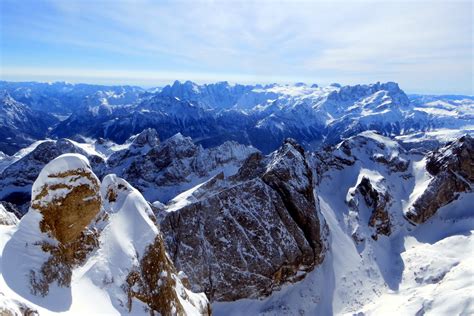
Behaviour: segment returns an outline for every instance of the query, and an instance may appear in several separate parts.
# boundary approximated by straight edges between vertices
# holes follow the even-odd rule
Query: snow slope
[[[474,272],[474,255],[472,234],[474,230],[474,193],[464,193],[456,200],[440,209],[435,216],[422,225],[414,226],[403,218],[403,211],[423,188],[427,179],[423,156],[406,152],[395,142],[379,135],[364,133],[348,140],[350,150],[353,163],[331,168],[322,175],[317,190],[321,211],[329,227],[329,251],[324,262],[299,283],[287,285],[281,290],[273,293],[270,297],[259,300],[246,299],[228,303],[213,303],[214,315],[353,315],[360,313],[367,315],[468,315],[474,312],[473,276]],[[392,198],[388,206],[392,231],[390,236],[379,235],[377,241],[370,237],[372,232],[362,214],[364,206],[360,204],[360,213],[354,212],[348,201],[363,176],[367,177],[377,189],[385,189]],[[378,155],[391,156],[410,161],[406,171],[392,171],[389,165],[379,163],[373,159]],[[345,154],[336,150],[330,156]],[[358,234],[355,240],[354,231]]]
[[[0,226],[1,242],[1,259],[0,292],[5,295],[5,300],[0,296],[0,304],[15,310],[18,304],[24,304],[44,315],[66,312],[73,315],[97,314],[118,315],[128,314],[139,315],[149,315],[149,307],[146,300],[147,291],[142,293],[141,300],[128,296],[125,285],[129,283],[130,273],[142,269],[143,261],[150,251],[161,251],[163,242],[150,207],[141,194],[124,180],[112,175],[105,176],[100,187],[100,194],[102,201],[100,211],[87,229],[98,232],[97,244],[82,262],[77,266],[72,266],[72,274],[69,285],[60,285],[53,278],[45,295],[33,294],[31,280],[33,270],[36,274],[45,273],[44,266],[51,254],[43,248],[46,243],[61,250],[62,242],[51,233],[43,231],[40,224],[44,219],[40,206],[46,206],[67,196],[77,188],[84,186],[94,187],[98,180],[95,176],[74,176],[74,172],[79,173],[87,172],[92,175],[89,163],[84,156],[77,154],[66,154],[57,158],[44,167],[32,189],[35,203],[17,226]],[[177,313],[181,307],[186,315],[198,315],[207,310],[207,299],[203,293],[193,293],[184,286],[179,275],[174,269],[166,253],[164,255],[163,270],[157,270],[159,283],[152,285],[151,292],[162,293],[160,289],[171,286],[177,301],[171,299],[165,303]],[[129,291],[143,291],[137,283]],[[62,269],[59,261],[53,265],[54,269]],[[43,188],[50,188],[46,196]],[[66,178],[56,176],[58,174],[65,174]],[[157,261],[157,269],[161,263]]]

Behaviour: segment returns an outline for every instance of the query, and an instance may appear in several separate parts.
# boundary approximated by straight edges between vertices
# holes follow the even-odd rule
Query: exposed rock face
[[[78,146],[73,141],[66,139],[61,139],[56,141],[49,140],[41,143],[32,151],[19,160],[8,166],[0,175],[0,199],[10,202],[20,207],[23,212],[26,213],[31,198],[30,194],[31,186],[36,179],[45,165],[60,155],[68,153],[77,153],[87,157],[95,173],[102,177],[105,167],[105,160],[99,156],[89,154],[84,150]],[[11,192],[13,187],[17,189]]]
[[[375,229],[374,233],[370,236],[375,240],[378,240],[378,235],[384,235],[389,236],[391,233],[391,226],[390,217],[387,210],[390,199],[388,192],[382,192],[373,187],[370,181],[367,177],[363,177],[356,189],[357,192],[361,194],[367,206],[371,211],[369,220],[367,224]],[[353,208],[357,209],[357,204],[353,200],[350,204]]]
[[[384,164],[388,166],[390,171],[395,172],[403,172],[407,171],[409,165],[409,161],[403,159],[398,156],[392,157],[388,159],[383,155],[379,154],[381,155],[375,155],[371,158],[376,161]]]
[[[271,187],[278,193],[290,215],[303,232],[306,239],[313,249],[315,261],[319,262],[319,257],[323,252],[324,248],[320,229],[320,225],[316,210],[316,203],[313,191],[313,179],[312,172],[305,158],[304,149],[292,139],[287,139],[282,146],[277,152],[268,166],[262,178],[263,181]]]
[[[139,134],[136,137],[133,141],[132,145],[140,147],[148,145],[148,146],[153,147],[158,145],[159,143],[159,139],[158,134],[156,130],[152,128],[149,128],[144,130]]]
[[[435,176],[444,171],[451,171],[457,173],[470,183],[474,182],[474,139],[469,135],[465,135],[458,140],[434,152],[429,155],[426,167],[427,171]]]
[[[324,237],[320,230],[323,226],[318,217],[318,210],[313,193],[311,172],[307,166],[301,147],[292,141],[287,141],[280,150],[270,157],[266,158],[257,153],[249,156],[237,174],[226,178],[222,173],[196,188],[182,194],[170,202],[161,216],[161,227],[164,233],[167,248],[176,266],[187,274],[195,290],[205,291],[209,298],[216,301],[226,301],[249,297],[255,298],[267,295],[284,283],[297,281],[323,260],[325,249]]]
[[[85,157],[77,154],[65,154],[53,160],[42,170],[32,189],[32,202],[29,212],[24,216],[12,238],[5,247],[2,259],[6,282],[14,290],[40,305],[47,304],[48,300],[40,300],[38,296],[68,297],[68,291],[75,286],[72,276],[74,269],[82,269],[76,282],[82,282],[84,278],[88,284],[108,293],[111,302],[120,313],[174,315],[210,315],[209,303],[204,294],[193,293],[184,285],[181,277],[166,252],[162,235],[158,229],[153,212],[141,194],[124,180],[108,174],[100,184]],[[57,304],[67,304],[67,299]]]
[[[462,137],[458,140],[430,154],[427,159],[426,169],[433,177],[427,188],[417,199],[407,213],[406,216],[409,220],[415,223],[423,223],[436,213],[438,209],[458,198],[459,194],[463,192],[472,192],[472,188],[474,181],[474,139],[468,135]]]
[[[182,280],[178,278],[178,273],[166,252],[163,239],[161,235],[157,235],[154,242],[147,247],[139,265],[128,274],[125,287],[127,291],[128,299],[127,306],[130,312],[132,311],[132,299],[135,298],[146,304],[152,312],[157,312],[161,315],[186,315],[186,313],[181,300],[187,300],[191,301],[196,309],[203,315],[211,315],[210,307],[204,299],[200,302],[195,302],[190,299],[188,292]]]
[[[90,226],[91,221],[99,214],[101,208],[100,187],[100,182],[92,171],[87,161],[80,156],[72,154],[66,154],[54,160],[43,169],[33,186],[32,195],[31,211],[40,213],[42,218],[39,224],[39,230],[58,242],[50,242],[45,240],[40,243],[42,250],[49,253],[50,257],[42,266],[40,271],[31,271],[30,275],[33,292],[44,295],[48,293],[50,284],[56,280],[60,286],[69,286],[71,281],[72,268],[80,264],[85,260],[88,253],[97,247],[97,230]]]
[[[115,154],[109,161],[111,168],[122,176],[143,193],[148,200],[153,201],[158,200],[166,202],[178,193],[190,188],[208,179],[221,171],[226,170],[235,172],[248,155],[257,151],[252,147],[243,145],[233,142],[227,142],[215,148],[205,149],[199,145],[194,144],[191,138],[177,134],[158,145],[139,155],[135,155],[128,165],[122,162],[116,164],[110,161],[115,161]],[[156,190],[159,186],[160,190]]]
[[[40,174],[40,177],[46,176],[49,179],[39,188],[34,188],[34,194],[31,207],[41,213],[43,218],[40,224],[41,231],[49,234],[61,243],[66,244],[76,239],[95,216],[96,217],[100,210],[101,202],[99,191],[99,181],[90,169],[86,169],[78,168],[78,169],[62,171],[45,175]],[[56,192],[60,191],[67,190],[66,194]]]
[[[133,314],[138,312],[139,308],[135,306],[134,300],[140,301],[146,305],[150,314],[158,313],[162,315],[185,315],[191,311],[196,314],[206,315],[210,314],[210,308],[204,294],[194,294],[184,285],[166,251],[162,235],[154,223],[155,219],[150,207],[137,190],[130,186],[125,180],[118,178],[114,175],[109,175],[104,178],[101,190],[104,197],[104,207],[110,216],[100,239],[102,246],[113,248],[117,246],[121,247],[124,242],[134,249],[127,255],[114,255],[122,258],[120,263],[109,261],[106,266],[98,266],[97,269],[104,270],[105,275],[111,274],[114,281],[108,286],[111,293],[115,292],[114,285],[119,285],[125,292],[126,299],[115,297],[125,303],[127,311]],[[132,240],[117,239],[117,233],[125,235]],[[121,227],[124,221],[133,223],[133,227]],[[113,268],[108,266],[109,264],[118,269],[115,273],[111,273]]]

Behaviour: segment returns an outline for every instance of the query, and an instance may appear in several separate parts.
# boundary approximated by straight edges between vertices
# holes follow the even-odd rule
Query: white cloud
[[[50,2],[55,11],[33,18],[26,16],[22,20],[24,35],[51,42],[90,48],[92,54],[97,50],[126,55],[133,59],[146,58],[160,64],[150,72],[185,73],[199,77],[227,79],[242,78],[311,78],[320,82],[341,81],[345,83],[385,80],[395,80],[412,90],[417,89],[430,92],[445,88],[449,79],[449,88],[472,94],[472,2],[468,1],[308,1],[185,1],[170,2],[142,1],[57,1]],[[150,69],[135,69],[130,74]],[[128,67],[117,63],[116,68]]]

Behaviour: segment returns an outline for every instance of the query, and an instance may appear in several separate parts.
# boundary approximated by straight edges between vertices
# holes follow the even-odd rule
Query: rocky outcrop
[[[216,301],[228,301],[250,297],[255,298],[267,295],[285,283],[299,280],[323,260],[325,251],[325,237],[321,230],[324,225],[318,216],[319,211],[313,192],[311,172],[307,165],[302,148],[293,141],[287,140],[279,151],[268,157],[256,153],[249,156],[235,176],[227,177],[222,173],[193,189],[180,195],[171,201],[160,216],[167,248],[176,266],[187,274],[196,291],[205,291],[210,299]]]
[[[256,152],[255,148],[232,142],[227,142],[215,148],[206,149],[194,143],[191,138],[177,134],[142,154],[135,156],[128,165],[121,163],[115,167],[111,164],[113,169],[141,191],[149,201],[159,200],[165,203],[179,193],[207,180],[214,175],[225,170],[232,172],[236,171],[249,154]]]
[[[16,215],[13,213],[9,211],[0,203],[0,225],[14,225],[18,224],[19,221]]]
[[[209,304],[204,294],[192,293],[183,283],[185,278],[179,274],[166,252],[162,235],[157,226],[153,212],[139,192],[122,179],[110,174],[100,183],[85,157],[77,154],[65,154],[55,159],[45,166],[33,186],[31,207],[20,223],[17,230],[5,247],[2,260],[3,270],[7,284],[21,295],[46,308],[49,301],[70,296],[69,292],[75,285],[71,275],[77,269],[82,269],[75,282],[87,282],[88,286],[96,286],[102,291],[107,291],[111,302],[120,313],[142,314],[145,309],[148,314],[173,315],[210,315]],[[68,303],[64,298],[57,306]],[[36,297],[48,297],[52,299],[41,300]]]
[[[424,222],[434,215],[438,209],[450,203],[459,197],[460,193],[467,192],[472,192],[472,188],[474,181],[474,140],[471,136],[467,135],[428,155],[426,166],[426,170],[431,174],[432,178],[428,186],[425,190],[415,201],[406,214],[406,216],[411,222],[419,224]]]
[[[290,215],[298,226],[303,232],[307,240],[314,252],[314,257],[317,263],[324,249],[320,228],[321,228],[317,213],[315,196],[313,190],[313,176],[305,157],[304,149],[292,139],[287,139],[281,148],[277,151],[261,179],[278,193]]]
[[[17,161],[7,167],[4,171],[0,173],[0,199],[15,204],[24,214],[28,210],[30,199],[31,186],[37,178],[44,166],[57,157],[63,154],[70,153],[75,153],[83,155],[87,157],[91,165],[92,170],[101,177],[105,170],[105,162],[103,158],[97,155],[91,154],[86,151],[73,141],[66,139],[61,139],[56,141],[50,140],[42,142],[35,147],[32,151]]]
[[[355,192],[361,195],[366,205],[370,211],[370,216],[367,225],[375,230],[371,235],[372,239],[377,240],[379,235],[389,236],[391,233],[391,223],[388,209],[390,201],[390,195],[386,192],[379,190],[373,186],[369,178],[363,177],[357,186]],[[349,203],[350,207],[357,212],[359,212],[359,202],[354,200],[355,196]],[[361,235],[354,239],[364,238]]]
[[[372,158],[374,161],[387,165],[387,166],[391,172],[406,172],[409,166],[409,161],[406,160],[398,156],[391,157],[388,159],[382,154],[375,154]]]
[[[38,311],[33,307],[23,302],[18,301],[18,300],[7,297],[4,293],[0,292],[0,315],[5,316],[39,316]]]
[[[112,257],[106,265],[99,265],[95,267],[106,275],[114,271],[111,275],[113,279],[110,284],[105,285],[116,299],[125,302],[124,306],[129,313],[134,314],[140,311],[137,300],[146,305],[150,314],[158,313],[162,315],[185,315],[191,312],[200,315],[210,315],[210,307],[204,294],[194,294],[186,286],[187,282],[183,280],[173,264],[166,251],[162,235],[155,224],[156,220],[148,204],[136,189],[132,187],[124,180],[112,175],[107,175],[103,180],[101,190],[104,200],[104,208],[109,216],[100,240],[105,249],[118,247],[120,249],[125,244],[132,248],[132,251],[121,250],[113,256],[122,258],[120,262],[114,262]],[[112,293],[117,290],[115,285],[120,285],[120,289],[125,290],[125,299]],[[134,226],[123,226],[125,222],[131,222]],[[124,238],[115,236],[117,233],[124,234]]]
[[[41,216],[39,227],[40,231],[55,241],[45,239],[37,243],[45,253],[49,253],[49,257],[42,265],[39,271],[31,270],[30,275],[31,288],[34,293],[44,296],[48,294],[50,284],[56,281],[59,286],[70,286],[73,268],[83,263],[89,253],[98,246],[98,230],[89,224],[98,216],[101,209],[100,182],[91,169],[88,162],[80,156],[72,154],[66,154],[54,160],[43,169],[33,186],[30,212],[38,212]]]

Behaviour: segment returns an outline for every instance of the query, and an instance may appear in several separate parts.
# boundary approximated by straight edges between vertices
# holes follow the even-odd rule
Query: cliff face
[[[274,156],[272,160],[267,166],[266,170],[261,179],[278,193],[291,217],[303,232],[307,241],[313,250],[313,254],[316,262],[320,261],[320,257],[324,250],[324,246],[322,241],[320,221],[318,217],[318,211],[314,193],[313,180],[313,174],[306,161],[304,149],[292,139],[287,139]]]
[[[360,203],[364,203],[369,210],[369,220],[365,224],[374,229],[371,235],[372,239],[377,240],[379,235],[389,236],[391,233],[391,226],[390,215],[388,209],[391,198],[388,192],[383,191],[373,186],[369,178],[363,177],[356,187],[356,191],[352,194],[352,198],[348,201],[349,207],[357,213],[360,213]],[[355,233],[352,237],[357,243],[363,237]]]
[[[437,212],[438,209],[457,199],[462,192],[472,192],[472,188],[474,181],[474,139],[468,135],[466,135],[440,149],[429,154],[427,158],[426,169],[430,174],[432,178],[425,191],[421,194],[407,213],[406,216],[409,220],[415,223],[423,223]]]
[[[12,238],[6,246],[3,255],[3,267],[6,283],[20,294],[41,306],[49,308],[52,301],[59,300],[60,304],[69,304],[66,298],[76,285],[85,282],[107,292],[114,307],[121,313],[158,313],[165,315],[209,314],[210,310],[205,295],[193,293],[185,287],[166,251],[161,233],[156,225],[156,220],[148,204],[140,194],[124,180],[112,175],[107,175],[101,183],[92,171],[86,157],[75,154],[66,154],[55,159],[43,168],[38,178],[33,185],[30,211],[24,216]],[[71,277],[76,270],[81,270],[80,277]]]
[[[284,283],[298,281],[323,260],[325,251],[325,236],[320,232],[323,226],[318,215],[319,211],[313,192],[311,171],[308,167],[301,147],[292,141],[287,141],[280,150],[267,158],[257,153],[250,155],[236,174],[226,178],[222,172],[207,182],[180,195],[168,205],[160,216],[167,248],[177,267],[185,272],[196,290],[205,291],[211,300],[226,301],[249,297],[259,297],[267,295]]]
[[[88,161],[80,156],[72,154],[66,154],[48,164],[41,172],[38,178],[33,185],[30,212],[37,212],[41,219],[39,223],[39,231],[49,237],[35,243],[46,253],[51,256],[42,264],[40,270],[31,270],[29,276],[33,293],[44,296],[48,294],[50,284],[56,281],[59,286],[69,286],[71,282],[72,269],[83,263],[87,255],[98,246],[98,230],[90,224],[97,216],[101,210],[100,183],[98,179],[91,170]]]

